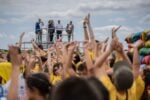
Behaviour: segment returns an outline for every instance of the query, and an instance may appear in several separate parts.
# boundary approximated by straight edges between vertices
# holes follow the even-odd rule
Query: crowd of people
[[[36,22],[35,27],[36,38],[36,42],[39,44],[42,44],[42,34],[43,34],[42,30],[45,29],[47,30],[47,43],[50,44],[54,43],[54,37],[56,34],[56,39],[62,39],[62,32],[65,31],[66,31],[66,32],[68,36],[68,42],[72,41],[71,40],[71,36],[73,41],[73,38],[74,26],[71,20],[64,29],[63,24],[62,26],[61,22],[59,19],[56,25],[54,24],[54,20],[49,20],[48,23],[47,28],[44,28],[44,22],[39,18],[40,19]]]
[[[150,100],[150,68],[148,67],[150,63],[147,63],[144,68],[141,66],[140,57],[141,48],[145,45],[145,41],[141,38],[139,38],[134,41],[129,41],[131,40],[128,36],[126,39],[129,49],[128,51],[124,50],[124,46],[120,41],[117,35],[117,31],[122,27],[120,26],[112,28],[112,39],[107,38],[103,41],[95,39],[95,36],[91,25],[90,18],[90,13],[84,19],[83,24],[84,36],[83,49],[81,53],[78,41],[67,42],[69,43],[64,43],[61,41],[57,41],[50,47],[46,50],[43,50],[42,45],[37,43],[35,40],[32,40],[33,51],[27,51],[21,50],[21,45],[22,39],[25,33],[21,34],[19,42],[15,45],[10,45],[8,53],[6,57],[1,56],[0,63],[0,98],[4,97],[8,100]],[[58,20],[58,25],[54,26],[54,21],[50,19],[49,24],[49,28],[48,32],[50,37],[50,41],[53,41],[53,34],[56,27],[57,39],[62,35],[61,30],[62,26]],[[69,25],[67,25],[68,29],[68,33],[71,34]],[[40,19],[39,21],[42,25],[43,22]],[[150,31],[147,31],[146,38]],[[141,32],[141,36],[146,33]],[[40,37],[38,33],[37,35],[38,39]],[[68,37],[69,41],[70,41],[70,36]],[[36,31],[37,33],[42,31]],[[72,24],[72,22],[69,23]]]

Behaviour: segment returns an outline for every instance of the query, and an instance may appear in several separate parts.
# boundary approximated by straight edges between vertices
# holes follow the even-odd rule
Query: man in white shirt
[[[56,29],[57,39],[60,39],[62,36],[63,26],[61,24],[60,20],[58,20],[58,24],[56,25]]]

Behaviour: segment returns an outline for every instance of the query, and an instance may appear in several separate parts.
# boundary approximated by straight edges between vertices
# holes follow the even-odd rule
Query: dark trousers
[[[50,47],[53,42],[54,33],[52,32],[48,32],[47,37],[47,48]]]
[[[48,33],[47,37],[47,41],[48,43],[52,43],[53,41],[54,33]]]
[[[72,34],[69,33],[68,36],[68,42],[70,42]]]
[[[71,30],[69,30],[67,31],[68,35],[68,42],[70,42],[71,38],[72,34],[73,35]]]
[[[38,31],[36,35],[36,41],[38,44],[42,44],[42,31]]]
[[[54,34],[52,32],[50,35],[50,42],[54,42],[53,41]]]
[[[56,31],[57,35],[57,39],[60,39],[62,36],[62,31],[60,30],[58,30]]]

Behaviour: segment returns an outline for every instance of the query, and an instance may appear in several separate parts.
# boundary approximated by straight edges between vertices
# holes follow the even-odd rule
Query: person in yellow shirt
[[[133,45],[129,45],[132,46],[134,49],[133,60],[133,64],[130,63],[130,62],[126,56],[121,45],[120,46],[120,42],[119,42],[114,39],[113,39],[110,46],[98,59],[97,57],[97,60],[94,65],[95,65],[95,76],[99,78],[101,82],[102,82],[109,92],[110,94],[110,100],[140,100],[144,90],[144,82],[141,77],[139,67],[140,67],[139,54],[138,47],[144,42],[140,40],[135,44]],[[114,49],[115,50],[121,54],[124,59],[123,61],[119,61],[114,64],[113,67],[113,71],[112,76],[111,74],[112,79],[109,78],[103,65],[103,63],[111,53]]]
[[[41,71],[40,68],[39,64],[35,64],[34,68],[30,70],[32,71],[31,72],[35,73],[39,73]]]
[[[81,59],[79,55],[80,54],[74,53],[73,56],[72,61],[73,59],[72,64],[72,68],[76,71],[78,67],[79,62],[80,64]]]
[[[111,80],[108,76],[104,76],[100,79],[104,85],[108,90],[110,94],[110,100],[140,100],[141,97],[144,89],[144,83],[141,77],[139,76],[135,79],[134,80],[134,76],[133,76],[131,68],[129,68],[129,64],[125,61],[120,61],[116,63],[115,63],[113,67],[114,67],[113,78],[112,82]],[[117,67],[119,68],[116,68]]]
[[[48,59],[44,56],[37,57],[35,56],[36,61],[37,60],[35,64],[36,65],[31,67],[34,67],[30,70],[34,73],[38,73],[40,72],[45,68],[42,68],[46,66],[44,66],[47,60]],[[32,56],[34,56],[33,54]]]
[[[1,62],[0,65],[0,71],[1,83],[0,81],[1,84],[5,84],[10,78],[11,72],[11,63],[9,62]]]
[[[72,67],[75,72],[77,72],[77,71],[79,67],[82,63],[81,59],[79,54],[75,53],[73,54]]]
[[[57,85],[58,83],[62,81],[62,74],[61,76],[62,70],[62,63],[57,63],[55,64],[54,65],[52,71],[50,74],[50,81],[53,85]]]

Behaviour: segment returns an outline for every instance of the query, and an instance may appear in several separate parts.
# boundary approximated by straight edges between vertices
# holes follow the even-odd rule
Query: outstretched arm
[[[39,49],[38,45],[35,43],[34,39],[32,39],[31,43],[32,41],[32,45],[35,50]]]
[[[115,38],[115,36],[118,40],[117,34],[116,36],[116,32],[122,27],[120,26],[116,27],[117,28],[113,27],[112,30],[112,38]]]
[[[105,63],[105,61],[110,54],[111,54],[112,50],[112,48],[108,47],[107,46],[107,50],[105,52],[104,51],[102,55],[98,57],[94,65],[96,66],[94,67],[101,67],[103,63],[104,61]]]
[[[91,26],[90,18],[90,14],[88,14],[87,19],[87,24],[90,36],[91,41],[95,41],[95,38],[93,30]]]
[[[118,41],[116,33],[117,31],[120,27],[120,26],[116,28],[113,28],[112,31],[112,39],[111,44],[107,45],[106,51],[99,57],[95,63],[95,67],[101,67],[103,63],[103,61],[104,63],[107,58],[111,53],[117,45]],[[108,40],[107,39],[107,41],[108,41]]]
[[[11,80],[10,87],[9,87],[7,99],[10,100],[17,100],[18,98],[18,94],[19,80],[18,82],[19,78],[18,80],[19,75],[19,71],[22,61],[21,54],[19,54],[18,49],[18,47],[12,46],[10,46],[9,49],[10,55],[12,66]]]
[[[56,50],[57,62],[58,60],[59,58],[61,61],[62,55],[62,51],[61,50],[63,46],[62,42],[56,42],[56,44],[54,44],[54,47]]]
[[[34,39],[30,42],[32,42],[32,46],[34,50],[34,51],[36,54],[36,55],[40,56],[38,55],[45,56],[46,55],[45,51],[38,47],[38,46],[34,40]]]
[[[48,49],[48,58],[47,62],[48,66],[49,74],[52,74],[53,72],[53,66],[52,62],[51,53],[53,52],[54,48],[52,47]]]
[[[118,26],[118,27],[115,28],[114,26],[112,29],[112,38],[115,39],[116,39],[116,45],[115,50],[117,51],[116,54],[117,59],[116,57],[117,60],[115,61],[122,59],[126,60],[131,66],[132,64],[128,57],[124,51],[123,48],[123,44],[120,42],[119,41],[118,37],[116,33],[120,28],[122,26]]]
[[[126,60],[132,67],[132,64],[130,60],[127,55],[123,49],[123,44],[119,42],[118,41],[116,48],[114,49],[118,52],[116,52],[116,58],[117,56],[116,60],[117,59],[116,61],[120,59]]]
[[[72,58],[76,45],[76,43],[75,42],[71,42],[71,43],[64,46],[64,51],[63,49],[64,54],[63,52],[64,57],[63,55],[64,59],[63,66],[64,70],[64,74],[66,78],[66,75],[73,76],[77,75],[75,74],[75,70],[74,72],[71,66],[72,62]]]
[[[21,49],[23,36],[24,36],[25,32],[24,32],[20,35],[19,44],[18,42],[18,47]]]
[[[30,69],[32,64],[30,63],[31,59],[30,61],[30,55],[27,51],[25,52],[24,53],[24,58],[25,64],[24,62],[25,66],[25,78],[27,78],[27,77],[30,73]]]
[[[93,63],[91,58],[89,54],[88,46],[91,44],[87,43],[84,43],[84,51],[85,55],[84,53],[84,58],[87,68],[89,76],[91,74],[92,74],[93,69],[94,65],[94,63]]]
[[[87,17],[85,17],[84,20],[83,24],[84,34],[84,39],[85,41],[89,41],[89,38],[87,28]]]
[[[114,49],[114,48],[116,45],[116,40],[113,39],[110,44],[108,44],[106,49],[105,52],[102,53],[101,56],[99,56],[96,60],[95,64],[94,65],[94,75],[98,78],[100,79],[101,77],[107,75],[106,69],[104,65],[103,67],[103,65],[107,58],[111,53]]]
[[[133,71],[135,79],[140,75],[140,70],[139,72],[140,65],[140,61],[139,52],[138,48],[143,45],[143,41],[142,40],[138,40],[135,44],[129,44],[130,47],[133,47],[134,51],[133,58],[133,63],[132,68],[133,66]]]

